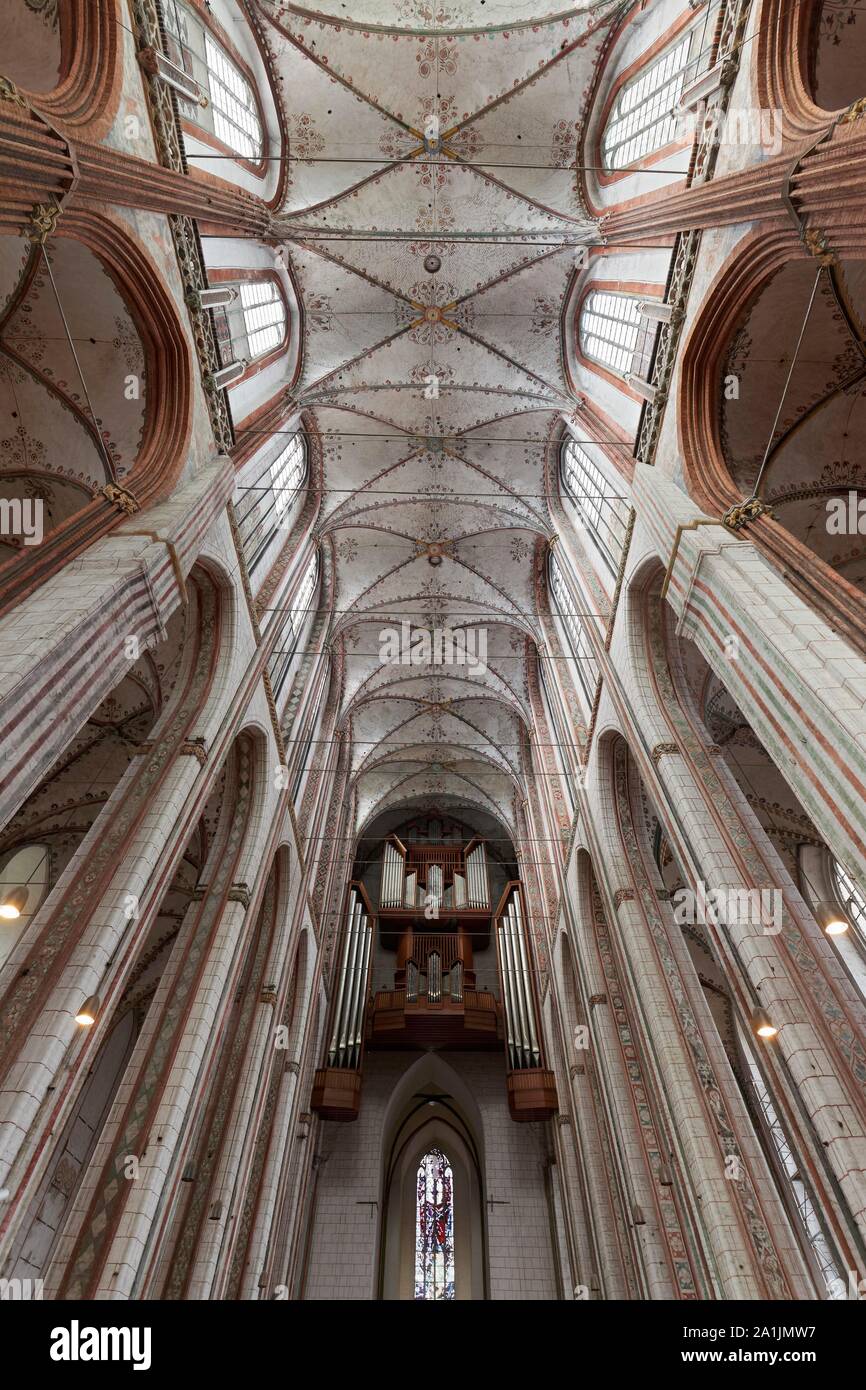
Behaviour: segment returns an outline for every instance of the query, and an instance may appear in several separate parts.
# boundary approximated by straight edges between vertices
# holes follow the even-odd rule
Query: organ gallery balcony
[[[368,1031],[368,1045],[372,1048],[418,1048],[465,1049],[498,1047],[502,1038],[500,1011],[496,1000],[490,992],[477,990],[470,936],[461,932],[416,933],[410,930],[402,935],[397,952],[394,989],[379,991],[373,1000]]]
[[[409,1047],[455,1049],[497,1047],[503,1037],[499,1007],[493,995],[476,987],[471,933],[462,930],[429,932],[407,929],[399,937],[393,989],[380,990],[373,1000],[368,1033],[369,1047]]]
[[[413,845],[414,859],[393,835],[385,842],[378,938],[388,952],[394,951],[393,987],[372,992],[371,976],[377,920],[362,882],[350,880],[343,912],[343,930],[333,978],[327,1051],[314,1079],[311,1106],[324,1120],[353,1121],[359,1114],[364,1054],[369,1050],[505,1050],[506,1091],[510,1116],[517,1121],[544,1121],[557,1111],[553,1073],[545,1065],[538,994],[523,885],[517,878],[508,882],[495,910],[491,912],[484,843]],[[487,947],[493,925],[499,997],[477,985],[474,945],[479,934]],[[435,919],[435,930],[426,930],[428,914],[419,915],[419,891]],[[387,940],[381,919],[391,913]],[[447,908],[441,921],[439,906]],[[385,961],[380,951],[378,969]]]

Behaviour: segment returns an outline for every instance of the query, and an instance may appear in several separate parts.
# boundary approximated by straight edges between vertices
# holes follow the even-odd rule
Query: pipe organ
[[[362,883],[349,882],[331,992],[325,1056],[315,1078],[310,1107],[326,1120],[354,1120],[359,1114],[362,1060],[369,1049],[505,1050],[507,1102],[513,1120],[545,1120],[558,1109],[553,1075],[545,1066],[528,917],[521,881],[509,881],[496,910],[492,911],[485,843],[477,838],[466,843],[414,842],[406,846],[393,834],[383,841],[378,914],[376,920]],[[500,996],[478,986],[474,952],[488,952],[493,929]],[[393,987],[369,992],[374,949],[379,969],[387,952],[394,952]]]
[[[485,844],[480,839],[472,840],[465,848],[458,844],[411,844],[407,847],[395,836],[389,836],[384,845],[379,905],[382,912],[413,910],[442,909],[450,912],[469,911],[489,913],[491,907]]]
[[[407,889],[404,885],[405,876],[404,859],[393,842],[389,839],[384,846],[380,900],[380,908],[392,908],[402,906],[407,898]],[[411,900],[414,904],[414,891]]]
[[[372,924],[358,889],[353,887],[350,891],[347,926],[339,975],[333,1026],[328,1056],[328,1067],[357,1067],[360,1060],[363,1014],[367,991],[372,940]]]
[[[507,886],[496,914],[495,931],[503,1002],[505,1045],[509,1071],[507,1079],[508,1100],[512,1118],[526,1121],[546,1119],[557,1111],[557,1101],[553,1073],[544,1067],[540,1038],[539,1011],[526,928],[527,921],[522,885],[516,880]]]
[[[506,1042],[511,1069],[538,1067],[540,1058],[540,1050],[535,1022],[531,980],[523,934],[519,891],[513,890],[508,896],[505,908],[497,926],[497,931],[506,1020]]]
[[[361,883],[352,883],[349,887],[338,971],[334,980],[328,1049],[324,1066],[316,1072],[311,1105],[323,1118],[335,1120],[353,1120],[357,1117],[360,1099],[361,1063],[364,1044],[370,970],[374,933],[374,919],[369,901]]]
[[[472,849],[467,852],[465,861],[466,866],[467,895],[469,908],[489,908],[489,897],[484,843],[480,842]]]

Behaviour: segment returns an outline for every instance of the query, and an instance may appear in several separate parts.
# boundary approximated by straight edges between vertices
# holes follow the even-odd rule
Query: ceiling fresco
[[[772,506],[776,519],[854,585],[861,587],[866,579],[866,545],[862,529],[840,534],[828,525],[828,504],[865,484],[861,448],[866,412],[866,272],[855,262],[823,269],[815,286],[816,270],[806,261],[796,261],[775,276],[750,307],[727,355],[720,391],[721,440],[732,475],[744,494],[750,493],[766,450],[762,494]],[[726,394],[725,380],[735,380],[738,396]],[[803,339],[792,368],[792,354],[802,331]]]
[[[6,236],[0,245],[0,472],[6,497],[39,499],[43,503],[45,532],[57,527],[109,483],[121,481],[134,465],[145,423],[146,379],[144,348],[127,306],[101,263],[86,246],[70,238],[58,238],[46,249]],[[0,542],[0,562],[15,555],[21,543],[5,537]]]
[[[390,806],[458,800],[514,823],[516,801],[523,798],[523,733],[529,722],[528,662],[542,637],[537,618],[537,588],[553,524],[544,494],[544,461],[552,431],[575,406],[561,362],[559,318],[575,270],[576,248],[596,239],[574,188],[577,130],[615,6],[573,6],[552,17],[535,3],[356,3],[308,8],[276,2],[266,6],[271,44],[287,107],[291,169],[283,224],[292,229],[285,243],[303,303],[305,344],[297,397],[322,435],[325,491],[320,532],[331,539],[336,566],[336,611],[330,639],[343,658],[342,724],[350,729],[359,826]],[[463,633],[461,652],[484,660],[437,662],[432,639],[442,629]],[[402,634],[401,658],[383,660],[383,633]],[[431,634],[428,661],[421,633]]]

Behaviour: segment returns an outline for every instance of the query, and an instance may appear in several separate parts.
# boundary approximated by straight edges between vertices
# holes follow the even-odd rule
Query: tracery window
[[[417,1173],[416,1229],[415,1252],[415,1297],[416,1301],[455,1300],[453,1175],[449,1160],[439,1148],[432,1148],[422,1157]]]
[[[276,280],[269,277],[263,280],[238,281],[234,284],[219,287],[233,289],[236,296],[233,303],[212,309],[214,328],[222,365],[227,366],[236,361],[250,363],[265,356],[280,346],[285,341],[287,320],[286,302]]]
[[[593,708],[599,677],[598,669],[584,624],[575,609],[575,604],[561,569],[552,555],[549,562],[549,582],[554,612],[559,618],[565,632],[575,672],[589,711]]]
[[[584,355],[622,376],[628,373],[643,375],[647,373],[653,344],[658,325],[642,317],[638,310],[639,300],[636,296],[593,289],[584,299],[580,312],[580,345]]]
[[[236,515],[248,571],[252,574],[277,531],[288,524],[296,500],[306,484],[308,469],[308,458],[305,438],[302,431],[296,430],[274,459],[266,465],[252,483],[241,488],[243,496],[236,509]]]
[[[774,1149],[779,1166],[784,1174],[806,1238],[827,1289],[827,1298],[834,1299],[844,1296],[844,1287],[830,1246],[819,1219],[810,1189],[801,1174],[802,1166],[797,1159],[784,1128],[776,1113],[768,1090],[743,1031],[738,1027],[737,1031],[740,1046],[746,1062],[747,1074]]]
[[[866,943],[866,897],[853,879],[834,858],[832,867],[835,888],[840,904],[844,909],[861,941]]]
[[[176,0],[167,0],[163,8],[166,34],[166,50],[168,57],[194,80],[207,98],[206,107],[179,96],[180,110],[186,119],[202,128],[211,130],[218,140],[236,154],[255,163],[262,158],[264,144],[262,126],[254,92],[249,82],[199,17]]]
[[[542,702],[545,707],[557,747],[554,751],[555,757],[562,770],[561,781],[573,816],[576,806],[572,784],[572,776],[579,772],[574,748],[568,730],[568,724],[563,715],[561,698],[555,684],[549,682],[545,672],[544,661],[538,660],[538,671]]]
[[[571,438],[565,438],[560,455],[560,476],[563,489],[577,511],[582,522],[607,565],[615,576],[618,572],[626,537],[630,512],[629,504],[610,482],[581,446]]]
[[[311,603],[318,581],[319,565],[318,552],[312,558],[299,585],[290,607],[285,615],[277,643],[269,663],[269,674],[275,699],[279,696],[286,679],[311,607]]]
[[[676,110],[685,86],[696,74],[700,60],[700,27],[693,27],[655,60],[642,66],[636,75],[620,88],[607,120],[602,141],[603,162],[606,169],[617,172],[662,149],[676,139],[678,125]]]

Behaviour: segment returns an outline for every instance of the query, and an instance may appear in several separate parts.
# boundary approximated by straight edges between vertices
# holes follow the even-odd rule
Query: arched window
[[[840,904],[844,909],[861,941],[866,944],[866,897],[847,871],[834,859],[832,864],[834,885]]]
[[[580,312],[580,345],[584,356],[623,376],[629,373],[638,376],[647,375],[652,347],[658,324],[642,317],[638,307],[640,301],[636,296],[593,289],[583,301]]]
[[[308,469],[306,441],[302,431],[296,430],[272,461],[265,465],[253,482],[239,488],[242,498],[236,509],[237,522],[248,571],[251,575],[265,553],[278,530],[287,528],[291,520],[295,502],[305,486]]]
[[[19,848],[8,856],[0,871],[0,966],[4,963],[46,896],[49,886],[49,850],[45,844],[31,844]]]
[[[254,163],[261,160],[264,144],[261,120],[253,88],[234,62],[215,39],[201,18],[176,0],[168,0],[163,7],[166,35],[166,50],[168,57],[194,80],[207,100],[206,106],[179,96],[180,111],[188,121],[213,133],[220,142],[234,153]]]
[[[606,170],[619,171],[662,149],[677,138],[676,110],[684,88],[697,72],[700,60],[700,27],[693,27],[655,60],[641,67],[637,74],[620,88],[607,119],[602,142],[603,162]]]
[[[433,1147],[421,1160],[417,1174],[416,1230],[415,1251],[415,1301],[455,1300],[453,1176],[450,1162],[441,1150]]]
[[[235,362],[251,363],[262,358],[280,347],[286,339],[287,311],[285,299],[276,280],[269,277],[263,280],[238,281],[234,284],[219,287],[233,289],[235,297],[232,302],[212,309],[214,328],[222,365],[228,366]]]
[[[560,766],[562,772],[561,783],[564,788],[572,816],[576,809],[572,781],[572,777],[579,774],[580,768],[560,693],[555,683],[548,680],[543,659],[539,658],[537,667],[541,697],[555,741],[559,746],[554,751],[555,760]]]
[[[311,559],[289,608],[286,612],[277,642],[269,663],[269,671],[274,697],[278,698],[286,679],[312,606],[312,601],[318,581],[319,559],[317,551]]]
[[[615,576],[618,572],[626,537],[630,511],[629,504],[610,482],[581,446],[571,438],[565,438],[560,455],[560,477],[563,490],[575,507],[581,524],[587,530],[605,562]]]
[[[833,1252],[819,1218],[810,1188],[802,1175],[804,1166],[797,1160],[786,1131],[775,1110],[768,1090],[744,1030],[737,1025],[737,1041],[746,1065],[745,1071],[751,1086],[780,1170],[788,1184],[795,1209],[803,1228],[805,1237],[827,1289],[827,1298],[836,1299],[845,1296]]]
[[[562,623],[576,674],[589,711],[593,709],[599,677],[598,669],[584,625],[575,608],[575,604],[561,570],[552,554],[549,563],[549,582],[553,611]]]

